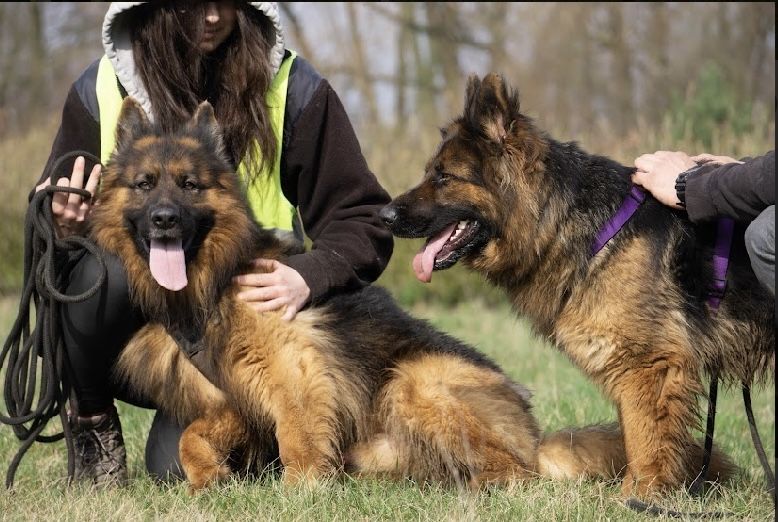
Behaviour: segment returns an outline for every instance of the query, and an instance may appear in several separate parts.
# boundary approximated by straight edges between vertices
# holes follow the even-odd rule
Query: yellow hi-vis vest
[[[280,176],[280,164],[285,107],[289,74],[296,53],[291,50],[291,55],[283,61],[269,88],[266,97],[272,129],[277,141],[276,156],[271,166],[266,162],[261,173],[253,183],[248,183],[248,171],[245,159],[238,167],[238,173],[246,187],[249,204],[257,220],[266,228],[275,228],[292,232],[296,213],[294,206],[283,195]],[[107,56],[103,56],[99,64],[96,82],[96,91],[100,117],[101,161],[105,166],[114,150],[116,142],[116,129],[123,99],[117,83],[115,71]],[[258,149],[259,144],[255,141],[250,145]]]

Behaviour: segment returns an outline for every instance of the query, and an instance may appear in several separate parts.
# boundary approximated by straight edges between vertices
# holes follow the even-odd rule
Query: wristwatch
[[[680,203],[680,206],[686,208],[686,184],[688,176],[694,173],[700,169],[703,165],[699,164],[679,174],[676,179],[675,184],[675,188],[677,197]]]

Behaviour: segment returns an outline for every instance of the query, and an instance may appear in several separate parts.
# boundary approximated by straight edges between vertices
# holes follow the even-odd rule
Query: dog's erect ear
[[[465,97],[465,113],[468,118],[470,118],[470,111],[477,109],[477,98],[481,83],[480,78],[476,75],[472,74],[468,76]]]
[[[466,106],[465,113],[470,124],[482,130],[488,138],[502,146],[513,129],[515,120],[519,117],[519,105],[517,93],[511,92],[500,75],[496,73],[489,73],[480,81],[471,78],[468,84],[466,95]]]
[[[213,107],[208,101],[203,101],[197,108],[189,124],[190,129],[198,133],[200,137],[205,138],[220,156],[224,151],[223,137],[221,129],[216,119]]]
[[[192,127],[196,127],[210,132],[214,128],[218,129],[218,125],[216,121],[214,110],[212,106],[208,101],[203,101],[196,109],[190,123]]]
[[[140,137],[151,132],[151,125],[145,112],[139,103],[133,98],[128,96],[123,101],[116,129],[116,141],[117,147],[122,148],[128,145]]]

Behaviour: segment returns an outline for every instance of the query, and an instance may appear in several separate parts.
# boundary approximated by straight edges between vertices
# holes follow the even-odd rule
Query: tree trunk
[[[424,4],[429,26],[440,30],[442,36],[429,36],[432,64],[436,65],[442,77],[444,86],[444,98],[446,113],[451,114],[460,108],[459,102],[463,89],[462,74],[458,63],[459,43],[460,39],[458,35],[459,28],[458,5],[450,3],[439,3],[429,2]]]
[[[372,123],[379,123],[379,117],[378,106],[373,84],[370,80],[370,73],[364,53],[363,41],[360,32],[359,21],[357,13],[357,4],[350,2],[346,2],[345,5],[347,12],[349,23],[349,31],[351,39],[351,54],[355,68],[355,78],[357,85],[365,106],[365,110],[368,116],[368,121]]]
[[[626,131],[634,118],[633,109],[633,84],[630,63],[630,52],[626,38],[623,13],[623,4],[607,4],[609,42],[608,45],[612,59],[613,67],[612,83],[613,87],[612,95],[614,100],[614,109],[618,132],[622,133]]]

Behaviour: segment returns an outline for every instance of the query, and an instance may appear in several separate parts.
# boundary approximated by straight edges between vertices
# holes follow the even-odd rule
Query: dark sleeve
[[[315,302],[334,291],[363,286],[376,280],[387,265],[393,249],[393,237],[378,218],[378,211],[389,202],[390,198],[368,167],[354,131],[340,100],[327,81],[322,80],[295,123],[282,158],[282,182],[285,194],[298,208],[305,232],[312,241],[312,251],[290,257],[287,264],[297,270],[305,280],[311,291],[311,302]]]
[[[686,209],[690,219],[694,222],[708,221],[720,216],[728,216],[738,221],[747,222],[753,220],[767,207],[775,204],[775,171],[774,150],[765,155],[748,160],[743,163],[733,163],[722,165],[711,165],[702,168],[687,179],[686,192]]]
[[[91,68],[74,83],[69,92],[63,110],[61,122],[52,146],[51,151],[38,184],[53,174],[52,169],[59,157],[66,153],[74,151],[85,151],[99,157],[100,153],[100,131],[96,105],[89,95],[94,96],[94,82],[89,86]],[[73,161],[68,161],[62,164],[58,173],[69,176],[72,171]],[[87,160],[85,169],[87,173],[92,169],[93,163]]]

